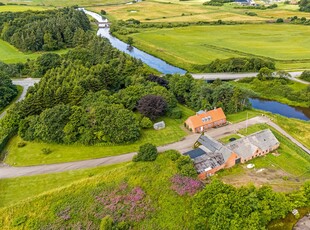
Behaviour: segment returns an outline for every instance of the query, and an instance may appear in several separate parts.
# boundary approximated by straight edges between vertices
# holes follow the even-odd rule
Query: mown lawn
[[[122,183],[126,183],[131,189],[138,185],[145,193],[145,200],[149,200],[151,208],[146,214],[146,218],[138,222],[134,222],[134,229],[189,229],[192,222],[191,201],[191,197],[186,195],[181,197],[171,189],[171,177],[177,173],[176,164],[167,157],[166,154],[161,154],[155,162],[148,162],[128,163],[112,167],[104,168],[99,168],[95,170],[94,176],[86,178],[88,173],[92,173],[92,170],[80,172],[80,175],[84,174],[84,179],[64,188],[57,186],[61,186],[61,180],[64,180],[64,186],[70,181],[66,178],[73,178],[67,173],[53,174],[48,177],[32,177],[21,179],[13,179],[7,180],[3,183],[14,185],[21,183],[20,192],[10,188],[6,193],[11,192],[11,200],[6,204],[11,204],[22,198],[20,197],[14,201],[14,194],[18,194],[25,189],[28,182],[35,187],[38,185],[39,189],[35,188],[27,188],[33,191],[35,195],[41,192],[44,186],[49,180],[53,184],[47,188],[49,189],[53,187],[58,188],[42,195],[7,208],[0,209],[0,228],[4,230],[11,229],[19,223],[18,228],[29,229],[33,229],[44,228],[48,225],[54,229],[58,229],[63,226],[73,229],[77,226],[92,226],[92,229],[99,229],[101,216],[95,213],[100,213],[103,207],[96,199],[96,196],[103,191],[112,191]],[[69,208],[69,219],[65,221],[62,219],[60,213]],[[18,223],[19,219],[26,220]],[[60,182],[55,182],[57,177]]]
[[[44,53],[45,52],[26,53],[24,53],[20,51],[16,48],[7,42],[0,39],[0,61],[7,63],[11,63],[26,62],[28,58],[29,59],[35,59]],[[67,52],[67,50],[61,50],[57,51],[52,51],[55,53],[62,54]],[[1,10],[1,6],[0,8]]]
[[[240,136],[236,134],[232,134],[232,135],[227,136],[220,139],[219,141],[224,144],[229,143],[231,138],[235,138],[236,140],[242,138]]]
[[[12,138],[4,151],[9,152],[5,161],[8,165],[20,166],[46,164],[75,161],[98,158],[123,154],[137,151],[140,145],[147,143],[151,143],[159,146],[178,141],[187,135],[187,134],[183,127],[183,121],[189,116],[194,114],[193,111],[183,106],[180,106],[183,112],[183,119],[177,119],[166,118],[158,120],[164,120],[166,124],[166,128],[161,130],[147,129],[149,130],[142,130],[141,138],[135,143],[124,145],[119,145],[105,144],[92,146],[76,145],[69,145],[51,144],[35,142],[27,142],[26,146],[18,149],[18,143],[23,140],[17,136]],[[42,148],[48,148],[52,150],[51,154],[46,155],[42,153]]]
[[[217,58],[221,59],[232,57],[248,57],[255,56],[272,58],[278,60],[285,60],[285,63],[293,63],[300,66],[296,69],[305,67],[305,65],[309,67],[310,45],[310,39],[308,35],[310,31],[308,27],[302,25],[280,24],[246,24],[244,25],[197,26],[191,26],[179,28],[159,29],[146,30],[135,34],[130,35],[134,40],[136,46],[175,65],[186,69],[190,71],[195,71],[192,65],[199,64],[207,64]],[[300,63],[295,62],[297,59]]]

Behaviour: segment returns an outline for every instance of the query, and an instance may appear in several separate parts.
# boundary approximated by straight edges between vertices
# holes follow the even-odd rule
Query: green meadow
[[[171,179],[177,172],[176,164],[165,153],[160,155],[155,162],[142,162],[134,163],[130,162],[124,164],[85,170],[78,172],[69,172],[58,174],[11,179],[0,181],[0,186],[4,188],[4,192],[0,196],[3,201],[2,206],[12,205],[8,207],[0,209],[0,227],[2,230],[11,229],[39,229],[49,226],[53,229],[59,229],[65,225],[69,229],[77,229],[75,224],[78,223],[83,226],[93,226],[89,229],[98,229],[101,217],[97,214],[101,212],[103,205],[95,198],[104,191],[112,191],[119,186],[126,183],[131,189],[138,186],[142,189],[145,195],[145,200],[151,208],[145,213],[147,217],[138,222],[134,222],[134,229],[175,229],[190,228],[192,212],[189,212],[192,198],[189,195],[181,196],[171,189]],[[61,212],[68,209],[70,210],[70,218],[65,221],[59,216]],[[24,201],[18,202],[27,197],[30,199]],[[69,183],[73,180],[78,180],[77,182]],[[42,191],[46,192],[38,196]],[[25,194],[21,193],[26,190]],[[47,182],[51,182],[50,186]],[[47,185],[46,189],[43,188]]]
[[[7,63],[12,63],[25,62],[29,59],[35,59],[44,53],[42,52],[28,53],[24,53],[20,51],[16,48],[7,42],[0,39],[0,61]],[[60,50],[58,51],[54,51],[54,52],[59,54],[63,54],[67,52],[67,50]]]
[[[302,69],[310,67],[310,38],[309,36],[310,30],[309,26],[285,24],[246,24],[242,25],[237,25],[192,26],[180,28],[158,29],[140,30],[142,32],[130,35],[134,40],[134,45],[143,50],[167,61],[172,64],[186,69],[190,71],[194,71],[193,65],[202,65],[207,64],[216,59],[222,59],[232,57],[258,57],[269,58],[275,60],[277,69]]]

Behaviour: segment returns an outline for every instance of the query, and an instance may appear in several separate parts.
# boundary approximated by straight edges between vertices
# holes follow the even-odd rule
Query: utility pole
[[[248,121],[248,112],[247,112],[246,125],[246,132],[247,134]]]

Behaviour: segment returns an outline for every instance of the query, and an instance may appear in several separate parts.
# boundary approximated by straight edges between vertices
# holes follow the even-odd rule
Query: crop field
[[[130,35],[134,40],[136,46],[177,66],[185,68],[190,71],[194,71],[192,65],[197,64],[207,64],[216,59],[220,59],[232,57],[254,57],[252,56],[270,58],[276,61],[277,68],[282,69],[302,69],[310,67],[310,37],[308,36],[310,32],[310,27],[301,25],[277,24],[259,24],[255,25],[247,24],[245,25],[198,26],[192,26],[180,28],[158,29],[148,30],[138,33]]]
[[[16,48],[7,42],[0,39],[0,61],[7,63],[11,63],[26,62],[28,58],[29,59],[35,59],[41,55],[43,54],[43,52],[29,53],[24,53],[20,51]],[[52,51],[59,54],[67,53],[67,50],[60,50],[58,51]]]
[[[107,13],[109,18],[113,20],[126,20],[132,18],[134,18],[143,22],[186,22],[209,21],[215,21],[219,20],[226,21],[259,22],[263,22],[267,20],[275,20],[280,17],[285,18],[297,15],[299,17],[309,17],[309,14],[298,11],[298,6],[288,6],[280,3],[278,8],[264,10],[250,9],[236,9],[237,4],[226,4],[223,6],[208,6],[202,5],[204,1],[144,1],[134,4],[129,4],[105,6],[92,7],[89,9],[99,12],[103,8]],[[258,16],[250,16],[245,13],[250,11],[256,13]]]

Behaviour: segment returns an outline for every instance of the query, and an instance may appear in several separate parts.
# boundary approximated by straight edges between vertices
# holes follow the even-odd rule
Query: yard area
[[[195,71],[194,65],[205,65],[216,59],[223,59],[231,57],[251,57],[255,56],[276,59],[277,68],[292,69],[300,69],[310,67],[309,61],[310,51],[310,39],[308,35],[310,31],[308,27],[302,25],[280,24],[245,24],[243,25],[221,25],[199,26],[194,26],[160,29],[153,29],[141,30],[141,32],[129,35],[134,38],[134,45],[143,50],[151,54],[161,58],[172,64],[186,69],[191,72]],[[290,64],[294,64],[294,68],[290,68]]]
[[[9,152],[5,161],[8,165],[17,166],[35,165],[44,164],[48,164],[84,160],[124,154],[137,151],[140,145],[147,143],[151,143],[159,146],[178,141],[187,135],[187,133],[183,126],[183,120],[194,113],[193,111],[183,106],[179,105],[183,112],[183,119],[178,119],[164,118],[158,120],[164,120],[166,124],[166,128],[161,130],[154,130],[153,128],[145,130],[142,130],[142,134],[139,140],[135,143],[124,145],[119,145],[105,144],[92,146],[76,145],[69,145],[51,144],[35,142],[27,142],[26,146],[18,149],[18,143],[22,141],[21,137],[16,136],[11,139],[4,151]],[[42,149],[49,148],[52,152],[47,155],[42,153]]]
[[[232,168],[221,171],[218,175],[225,182],[236,186],[240,186],[252,183],[257,186],[265,184],[269,184],[277,191],[289,191],[297,189],[302,185],[304,181],[310,179],[310,156],[307,154],[278,132],[267,125],[262,124],[250,126],[247,131],[241,130],[238,132],[243,135],[248,135],[263,129],[270,128],[276,137],[280,142],[280,146],[274,153],[270,153],[265,156],[256,158],[244,164],[240,164]],[[256,167],[253,169],[245,168],[248,163],[253,163]]]

